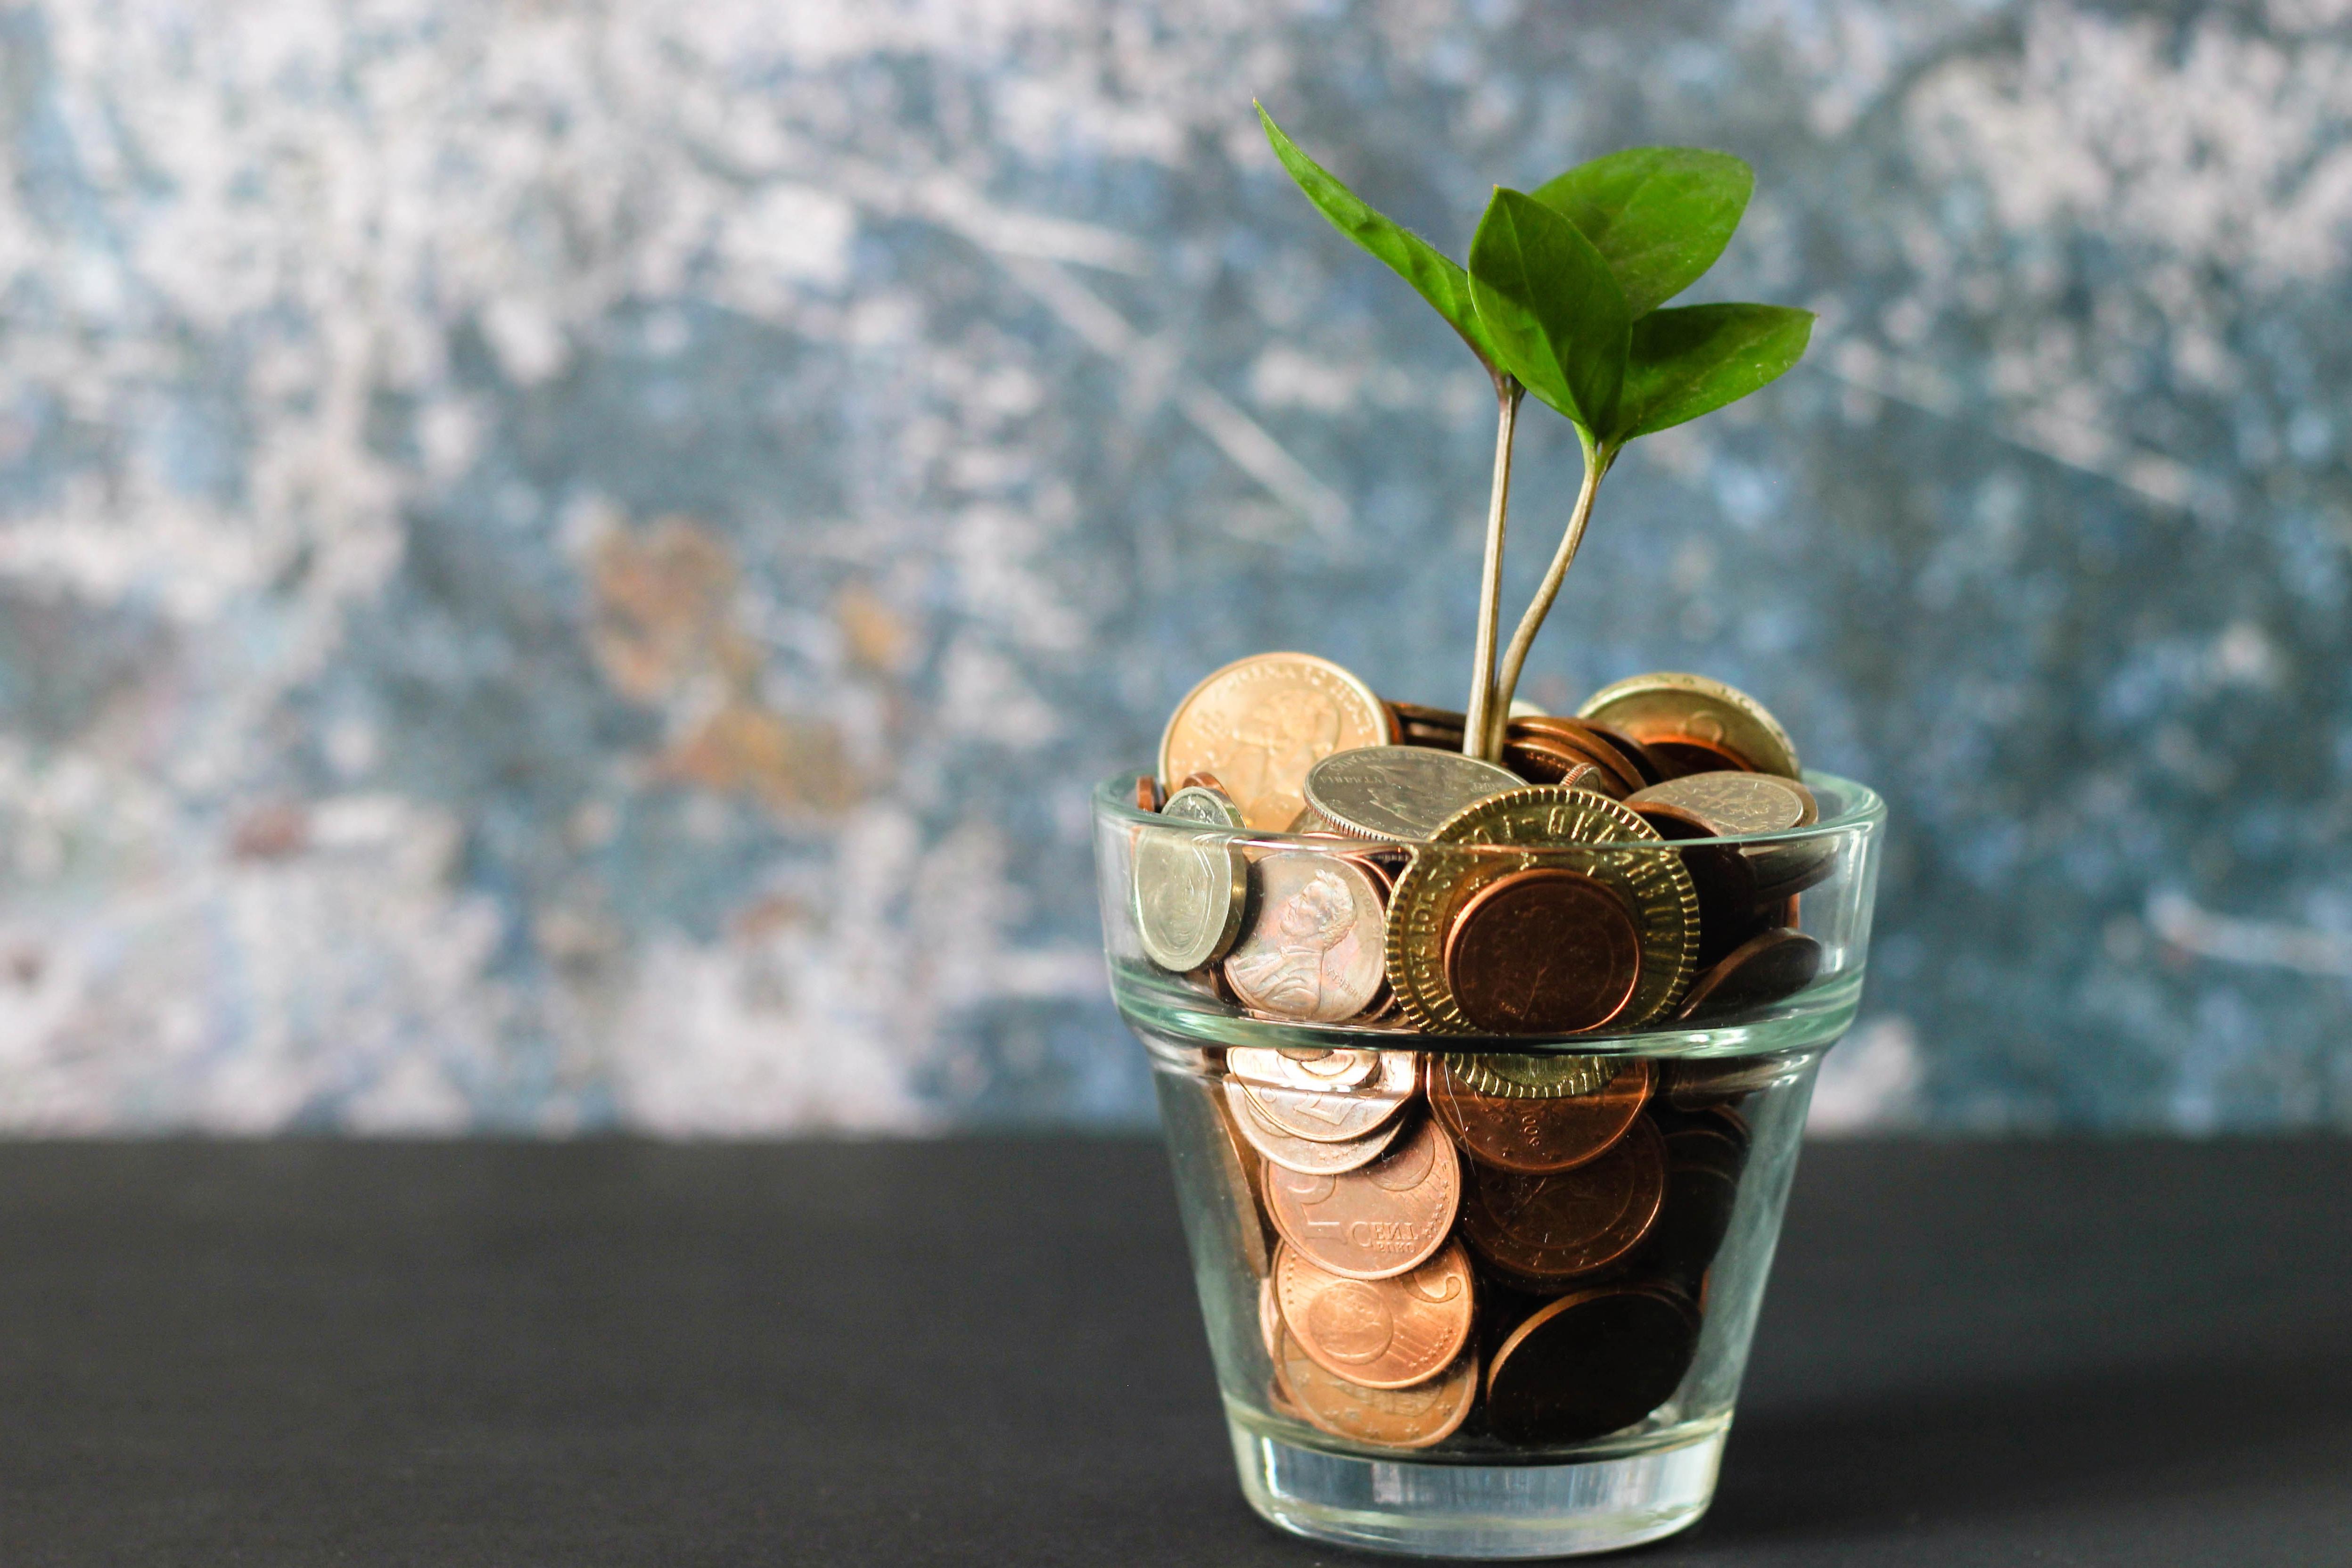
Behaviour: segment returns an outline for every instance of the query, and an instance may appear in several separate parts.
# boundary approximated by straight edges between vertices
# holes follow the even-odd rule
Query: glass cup
[[[1564,847],[1377,842],[1236,831],[1139,811],[1132,777],[1103,785],[1094,800],[1097,873],[1113,995],[1151,1061],[1184,1225],[1243,1489],[1253,1508],[1280,1529],[1350,1546],[1464,1558],[1542,1557],[1622,1548],[1685,1528],[1708,1507],[1774,1249],[1818,1062],[1853,1020],[1863,980],[1885,806],[1866,787],[1809,772],[1819,820],[1775,834]],[[1596,857],[1654,872],[1669,858],[1687,873],[1703,934],[1678,956],[1645,947],[1641,973],[1675,979],[1667,1001],[1637,987],[1618,1019],[1653,1010],[1651,1021],[1573,1034],[1489,1034],[1428,1004],[1433,975],[1478,959],[1444,946],[1425,908],[1457,911],[1471,890],[1522,870],[1598,875]],[[1183,961],[1212,946],[1138,901],[1164,895],[1171,875],[1238,934],[1223,957],[1179,974],[1146,950]]]

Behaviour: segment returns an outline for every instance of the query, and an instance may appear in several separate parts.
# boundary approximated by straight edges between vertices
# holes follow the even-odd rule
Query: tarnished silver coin
[[[1525,780],[1504,768],[1453,752],[1422,747],[1381,746],[1333,753],[1318,761],[1307,772],[1304,791],[1308,808],[1337,831],[1368,840],[1424,841],[1437,826],[1475,802],[1524,786]]]
[[[1139,938],[1148,956],[1162,967],[1181,973],[1198,969],[1227,953],[1239,934],[1246,906],[1249,866],[1246,857],[1235,841],[1173,829],[1139,829],[1134,853],[1134,907]],[[1161,809],[1160,816],[1237,831],[1243,825],[1232,800],[1212,789],[1194,788],[1177,790]]]
[[[1380,1069],[1380,1052],[1370,1050],[1318,1050],[1286,1047],[1230,1047],[1224,1061],[1228,1072],[1259,1084],[1313,1091],[1351,1089],[1369,1081]]]
[[[1614,1078],[1619,1064],[1608,1058],[1591,1056],[1486,1054],[1449,1058],[1449,1066],[1465,1086],[1491,1097],[1542,1099],[1570,1097],[1596,1093]]]
[[[1252,1099],[1249,1085],[1240,1079],[1226,1078],[1223,1087],[1234,1126],[1252,1146],[1282,1168],[1311,1175],[1334,1175],[1361,1167],[1382,1155],[1392,1145],[1411,1118],[1395,1114],[1359,1137],[1338,1142],[1323,1142],[1290,1134],[1267,1118]]]
[[[1636,810],[1654,804],[1672,806],[1690,813],[1719,837],[1778,832],[1807,826],[1817,819],[1818,808],[1811,790],[1796,780],[1759,772],[1712,771],[1687,775],[1638,790],[1625,798],[1625,804]]]
[[[1378,999],[1385,981],[1385,891],[1359,862],[1349,856],[1301,849],[1267,853],[1247,871],[1254,888],[1249,922],[1225,960],[1223,974],[1244,1006],[1265,1016],[1314,1022],[1339,1022],[1367,1010]]]
[[[1412,1100],[1418,1090],[1420,1058],[1412,1051],[1380,1051],[1380,1072],[1374,1080],[1352,1089],[1335,1091],[1297,1090],[1240,1081],[1248,1102],[1266,1122],[1290,1135],[1318,1143],[1341,1143],[1360,1138],[1386,1124]]]

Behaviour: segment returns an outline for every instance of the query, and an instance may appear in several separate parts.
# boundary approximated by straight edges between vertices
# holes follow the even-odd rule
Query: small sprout
[[[1464,751],[1490,761],[1498,758],[1509,706],[1527,657],[1580,546],[1601,478],[1628,442],[1697,417],[1761,389],[1802,358],[1813,314],[1795,308],[1745,303],[1664,308],[1715,264],[1736,230],[1753,187],[1753,171],[1735,155],[1698,148],[1630,148],[1579,165],[1528,193],[1497,188],[1470,242],[1467,268],[1369,206],[1292,143],[1260,106],[1260,118],[1279,161],[1333,225],[1398,273],[1454,327],[1489,373],[1498,395],[1497,441]],[[1528,391],[1571,422],[1583,450],[1584,476],[1553,561],[1496,665],[1499,587],[1517,407]]]

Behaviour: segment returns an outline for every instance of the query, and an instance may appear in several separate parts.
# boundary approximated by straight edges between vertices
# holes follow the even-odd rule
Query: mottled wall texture
[[[1871,997],[1821,1096],[1822,1123],[1957,1127],[2352,1125],[2352,26],[2343,0],[2212,6],[1864,0],[1513,4],[1511,0],[610,0],[595,5],[414,0],[58,0],[0,16],[0,1127],[743,1132],[1147,1118],[1145,1074],[1104,998],[1084,823],[1088,784],[1146,757],[1171,700],[1213,664],[1276,644],[1325,652],[1399,698],[1459,703],[1491,440],[1490,396],[1448,329],[1306,206],[1260,141],[1253,95],[1375,202],[1459,253],[1486,192],[1630,142],[1691,141],[1740,152],[1761,173],[1748,227],[1697,295],[1801,302],[1822,316],[1809,363],[1748,404],[1633,449],[1535,659],[1528,695],[1553,706],[1643,667],[1710,671],[1764,696],[1821,765],[1877,783],[1895,812]],[[1574,444],[1548,413],[1524,438],[1515,592],[1529,587],[1574,484]]]

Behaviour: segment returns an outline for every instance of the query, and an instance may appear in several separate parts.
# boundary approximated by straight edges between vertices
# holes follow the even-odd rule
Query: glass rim
[[[1721,837],[1591,841],[1573,844],[1453,843],[1428,840],[1348,839],[1202,823],[1142,811],[1133,802],[1136,779],[1150,775],[1146,769],[1115,774],[1096,787],[1092,801],[1097,817],[1160,831],[1189,833],[1223,841],[1329,852],[1337,849],[1436,848],[1466,854],[1502,853],[1522,856],[1608,849],[1653,849],[1663,844],[1679,850],[1713,845],[1738,848],[1802,843],[1844,835],[1866,835],[1883,827],[1887,812],[1885,799],[1865,784],[1821,770],[1805,768],[1801,780],[1820,798],[1826,792],[1842,802],[1838,811],[1802,827]]]

